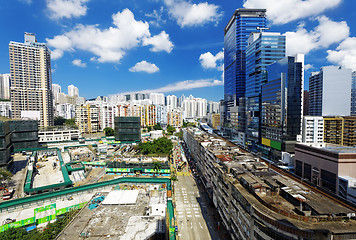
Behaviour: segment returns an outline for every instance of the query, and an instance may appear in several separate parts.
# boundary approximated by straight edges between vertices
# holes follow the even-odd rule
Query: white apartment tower
[[[162,104],[160,105],[165,105],[165,101],[164,94],[160,93],[150,93],[150,99],[152,102],[152,104],[157,105]]]
[[[52,90],[53,94],[61,93],[61,86],[58,84],[52,84]]]
[[[324,125],[324,121],[323,117],[319,116],[304,116],[303,118],[302,133],[302,142],[305,143],[323,143]]]
[[[178,104],[177,106],[178,101],[176,100],[178,100],[176,96],[174,95],[170,95],[168,96],[167,97],[167,106],[169,109],[173,109],[177,108]]]
[[[197,106],[197,117],[202,118],[202,117],[206,117],[207,115],[207,100],[205,99],[200,98],[196,98]]]
[[[52,126],[54,121],[53,116],[53,97],[51,89],[52,87],[50,50],[45,43],[38,43],[34,34],[30,33],[25,33],[25,43],[20,43],[11,41],[9,45],[10,71],[11,77],[10,91],[12,107],[12,117],[16,119],[21,118],[21,113],[39,115],[40,122],[39,126]]]
[[[0,99],[10,99],[10,74],[0,74]]]
[[[78,98],[79,94],[79,89],[73,85],[69,85],[68,88],[68,96],[72,97],[77,96]]]

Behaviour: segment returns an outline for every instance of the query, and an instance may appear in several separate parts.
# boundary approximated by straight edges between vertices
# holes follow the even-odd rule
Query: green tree
[[[2,184],[6,181],[10,179],[12,177],[12,173],[5,169],[1,168],[0,169],[0,183]]]
[[[183,132],[181,131],[174,134],[176,136],[181,140],[183,139]]]
[[[54,119],[54,125],[56,126],[63,125],[66,121],[66,119],[60,116],[56,117]]]
[[[162,167],[160,162],[156,161],[154,161],[153,164],[154,165],[153,168],[154,169],[156,174],[160,171]]]
[[[77,125],[75,123],[75,119],[73,118],[71,119],[66,119],[65,121],[65,125],[72,126]]]
[[[111,127],[106,127],[105,129],[104,127],[105,136],[114,136],[115,132],[114,129],[110,128]]]
[[[154,128],[152,129],[157,130],[162,130],[162,128],[160,124],[161,123],[158,123],[152,127]]]
[[[156,139],[152,142],[140,143],[139,145],[140,153],[145,155],[150,154],[160,154],[167,155],[172,151],[173,145],[172,141],[171,140],[166,138],[167,137],[163,137]]]
[[[171,125],[167,125],[167,134],[169,135],[173,135],[174,131],[175,133],[175,128],[172,126]]]
[[[150,126],[148,126],[147,129],[148,132],[152,131],[152,127]]]

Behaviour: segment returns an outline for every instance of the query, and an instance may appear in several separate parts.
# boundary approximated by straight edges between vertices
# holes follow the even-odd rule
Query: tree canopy
[[[71,119],[66,119],[65,124],[66,125],[72,126],[77,125],[75,123],[75,119],[73,118]]]
[[[11,178],[12,177],[12,173],[5,169],[1,168],[0,169],[0,182],[1,184],[5,181]]]
[[[141,143],[140,142],[139,147],[141,154],[146,154],[144,155],[151,154],[170,154],[171,150],[172,150],[173,144],[171,140],[166,138],[167,137],[162,137],[157,139],[156,139],[151,142]]]
[[[105,137],[106,136],[114,136],[115,132],[114,129],[110,128],[111,127],[108,127],[104,128]]]
[[[167,125],[167,134],[169,135],[173,135],[174,131],[175,133],[175,128],[172,126],[171,125]]]
[[[64,125],[64,124],[66,121],[66,119],[60,116],[56,117],[54,119],[54,124],[55,126]]]
[[[162,128],[160,124],[161,123],[158,123],[152,127],[154,128],[152,129],[157,130],[162,130]]]

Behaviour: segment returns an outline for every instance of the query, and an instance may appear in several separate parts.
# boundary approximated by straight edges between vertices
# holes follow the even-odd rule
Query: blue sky
[[[272,32],[280,32],[287,35],[287,50],[288,54],[304,53],[306,66],[305,81],[308,88],[308,77],[311,71],[316,71],[323,65],[340,65],[356,70],[356,40],[355,36],[356,26],[356,2],[352,0],[251,0],[244,1],[236,0],[134,0],[130,1],[124,0],[0,0],[0,73],[9,73],[8,41],[23,42],[23,32],[35,33],[39,42],[47,42],[52,52],[52,82],[60,84],[65,93],[68,85],[73,84],[79,88],[81,97],[92,98],[96,96],[135,91],[162,92],[179,96],[184,93],[217,101],[223,98],[223,82],[222,73],[224,29],[235,9],[244,7],[251,8],[267,8],[268,24]]]

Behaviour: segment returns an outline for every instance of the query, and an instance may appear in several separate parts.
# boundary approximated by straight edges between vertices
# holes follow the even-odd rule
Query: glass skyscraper
[[[245,52],[249,35],[253,32],[258,31],[258,28],[266,28],[266,9],[237,9],[234,13],[224,30],[224,102],[225,106],[224,113],[224,121],[229,120],[229,111],[235,104],[238,105],[239,98],[245,97],[245,83],[246,69],[245,60],[246,56]]]
[[[261,122],[262,128],[261,134],[262,144],[266,149],[269,149],[268,153],[264,152],[267,158],[268,157],[276,160],[281,159],[281,151],[292,153],[294,150],[294,146],[298,134],[300,134],[302,117],[302,102],[303,82],[304,54],[299,54],[294,57],[289,56],[279,61],[267,66],[267,70],[268,82],[262,86]]]
[[[259,143],[260,139],[260,108],[261,86],[268,81],[267,80],[266,67],[271,64],[285,57],[286,38],[279,33],[265,32],[257,32],[249,34],[248,45],[246,49],[246,94],[245,92],[246,100],[246,136],[250,144]]]

